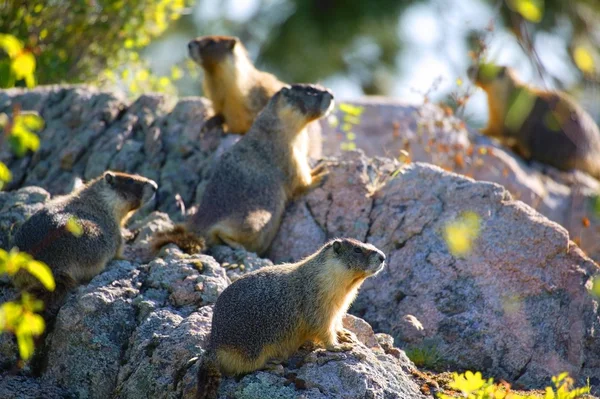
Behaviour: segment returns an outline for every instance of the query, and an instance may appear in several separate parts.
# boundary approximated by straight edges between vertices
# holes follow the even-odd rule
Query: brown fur
[[[303,139],[301,133],[306,124],[325,115],[333,104],[333,95],[323,88],[309,85],[294,85],[277,93],[257,118],[252,128],[245,136],[220,158],[203,194],[197,213],[187,220],[185,226],[186,231],[206,240],[206,246],[222,244],[263,254],[269,247],[278,229],[286,204],[292,199],[318,185],[327,173],[321,166],[311,170],[306,153],[297,150],[297,141]],[[155,251],[167,242],[173,242],[182,248],[188,246],[189,237],[182,241],[182,230],[164,233],[152,243]]]
[[[477,71],[472,67],[469,72],[476,84],[488,94],[489,123],[482,133],[497,139],[527,160],[533,160],[550,165],[562,170],[579,169],[600,179],[600,130],[590,116],[573,99],[563,92],[542,90],[524,84],[516,76],[515,72],[510,68],[484,64]]]
[[[57,289],[52,293],[45,294],[47,309],[54,313],[58,310],[61,301],[68,291],[80,284],[88,281],[102,271],[109,260],[122,255],[123,242],[120,228],[134,212],[153,196],[157,189],[156,183],[141,176],[115,172],[107,172],[98,178],[70,194],[58,197],[50,201],[19,228],[14,238],[13,245],[49,266],[57,283]],[[22,289],[42,290],[41,284],[24,270],[15,276],[15,283]],[[81,236],[76,236],[65,228],[68,219],[73,219],[81,228],[82,232]]]
[[[383,268],[385,255],[374,246],[351,239],[342,239],[329,242],[313,254],[300,262],[267,267],[243,276],[228,287],[219,297],[214,308],[211,334],[208,347],[198,374],[198,398],[214,398],[219,384],[210,382],[206,368],[211,367],[213,377],[215,368],[228,375],[238,375],[261,369],[272,359],[285,360],[307,341],[312,341],[332,351],[351,350],[351,345],[339,343],[351,341],[351,334],[342,328],[342,319],[364,279],[377,273]]]
[[[210,128],[214,125],[225,123],[225,129],[231,133],[244,134],[249,130],[260,111],[264,108],[272,96],[287,85],[272,74],[259,70],[253,65],[243,44],[238,38],[229,36],[205,36],[192,40],[188,45],[190,57],[204,69],[203,89],[205,96],[211,100],[215,114],[206,124],[205,128]],[[314,123],[308,125],[300,135],[301,139],[297,143],[297,150],[306,152],[313,160],[321,157],[322,147],[321,130],[318,124]]]

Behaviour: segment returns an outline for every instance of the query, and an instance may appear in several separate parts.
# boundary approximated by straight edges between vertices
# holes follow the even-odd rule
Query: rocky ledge
[[[69,191],[78,178],[90,179],[108,168],[143,174],[160,184],[159,200],[142,210],[127,228],[126,261],[112,261],[104,272],[76,291],[59,313],[54,329],[47,339],[46,367],[40,378],[5,373],[0,380],[0,397],[89,397],[193,397],[195,375],[210,329],[211,307],[220,292],[241,274],[276,262],[298,260],[332,237],[348,236],[372,243],[387,252],[389,264],[381,274],[365,283],[345,323],[360,338],[351,352],[335,353],[306,346],[279,368],[224,380],[220,390],[224,397],[244,398],[263,397],[348,398],[417,398],[423,395],[411,372],[415,367],[398,348],[427,350],[438,368],[482,371],[485,375],[530,388],[549,386],[551,376],[567,370],[582,385],[588,380],[595,391],[600,388],[600,350],[598,300],[587,291],[599,268],[572,240],[567,230],[518,200],[499,184],[476,181],[425,163],[404,164],[388,158],[370,158],[354,150],[328,160],[330,173],[324,184],[289,206],[267,260],[253,254],[218,246],[206,255],[187,256],[171,245],[154,258],[148,256],[148,240],[153,232],[170,227],[195,201],[216,157],[236,139],[216,131],[201,132],[204,119],[211,113],[203,99],[181,99],[175,106],[160,96],[145,96],[130,104],[114,95],[80,87],[0,92],[0,110],[9,111],[14,104],[39,111],[48,124],[41,133],[42,147],[35,155],[17,160],[1,149],[0,159],[8,163],[16,178],[11,191],[0,193],[0,247],[7,248],[12,226],[18,226],[50,196]],[[448,249],[446,227],[461,219],[467,211],[477,216],[478,226],[470,252],[459,256]],[[6,370],[16,364],[16,349],[10,336],[0,336],[0,363]],[[6,281],[0,286],[0,300],[14,295]]]

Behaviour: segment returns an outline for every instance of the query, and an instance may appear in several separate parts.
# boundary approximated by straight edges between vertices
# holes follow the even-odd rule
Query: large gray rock
[[[351,130],[355,135],[353,143],[370,157],[383,156],[435,164],[447,170],[462,174],[477,180],[490,181],[500,184],[509,190],[515,199],[519,199],[568,230],[572,239],[596,261],[600,261],[600,182],[581,172],[561,172],[549,166],[526,162],[506,148],[473,130],[468,130],[463,122],[433,104],[411,105],[392,99],[376,97],[349,101],[345,103],[363,109]],[[328,156],[341,154],[345,144],[349,142],[345,134],[347,113],[343,112],[338,105],[333,115],[341,122],[333,125],[326,121],[322,122],[323,130],[324,154]]]
[[[595,332],[600,326],[597,300],[588,291],[592,279],[600,270],[570,239],[567,231],[521,202],[514,200],[507,190],[494,183],[477,182],[430,165],[417,163],[402,167],[394,161],[371,160],[356,152],[350,152],[330,165],[331,175],[326,182],[289,208],[272,249],[273,260],[302,258],[323,243],[323,237],[350,236],[372,243],[387,253],[389,266],[379,275],[366,281],[351,311],[370,322],[376,331],[390,333],[401,346],[431,345],[445,367],[482,370],[488,375],[531,387],[543,387],[552,375],[566,371],[583,383],[589,376],[593,385],[600,384],[600,340]],[[470,253],[465,257],[452,255],[444,236],[445,227],[468,211],[479,215],[481,229]],[[291,245],[303,234],[295,228],[300,222],[304,226],[318,225],[324,233],[314,236],[308,228],[300,247]],[[406,316],[414,316],[425,328],[417,332]],[[276,251],[279,246],[291,249],[285,255]]]
[[[131,260],[110,261],[105,270],[90,282],[74,291],[59,312],[53,329],[46,338],[46,352],[39,361],[45,365],[39,378],[2,376],[0,384],[0,397],[15,398],[43,397],[54,398],[191,398],[195,396],[199,359],[205,351],[210,330],[213,304],[230,282],[245,273],[272,264],[269,260],[258,258],[255,254],[223,247],[215,247],[210,252],[219,260],[207,255],[186,255],[174,246],[168,246],[161,251],[158,257],[145,261],[149,237],[155,229],[173,225],[164,213],[156,212],[130,226],[133,233],[125,252]],[[247,374],[243,379],[226,378],[221,387],[222,397],[243,398],[285,397],[324,398],[421,398],[419,387],[409,372],[415,367],[402,352],[387,345],[382,346],[368,324],[360,319],[348,315],[345,322],[347,328],[355,332],[359,340],[351,352],[333,353],[310,347],[305,347],[278,369]],[[17,349],[11,336],[3,333],[0,337],[0,354],[7,354],[0,366],[7,370],[15,366]],[[4,281],[0,286],[0,300],[9,300],[16,294]],[[4,198],[11,203],[24,194],[19,191],[6,194]],[[392,337],[382,339],[389,343]]]
[[[532,387],[546,386],[551,375],[567,370],[583,384],[587,376],[595,390],[600,383],[597,300],[587,293],[591,277],[600,270],[571,240],[568,231],[539,214],[494,183],[479,183],[425,164],[402,165],[399,160],[368,158],[357,152],[344,152],[344,156],[328,159],[330,174],[323,185],[289,206],[268,257],[275,262],[297,260],[317,249],[327,239],[345,235],[373,243],[388,253],[389,266],[376,278],[367,280],[351,312],[369,321],[377,332],[393,334],[397,345],[415,348],[427,345],[446,367],[479,369],[487,375]],[[7,248],[11,228],[16,228],[50,196],[70,192],[79,179],[91,179],[107,168],[140,173],[156,180],[161,188],[156,202],[139,211],[125,230],[127,261],[112,261],[104,272],[74,292],[59,313],[54,329],[47,338],[47,365],[40,379],[3,377],[0,394],[7,390],[38,392],[48,386],[49,398],[62,387],[71,395],[82,398],[127,397],[193,397],[198,363],[210,330],[211,306],[224,288],[243,273],[272,264],[270,260],[224,247],[212,248],[207,255],[186,256],[170,245],[155,258],[148,253],[150,236],[180,220],[198,201],[215,160],[238,139],[217,129],[201,131],[210,105],[200,97],[175,101],[159,95],[142,96],[131,105],[118,95],[80,86],[0,91],[0,112],[10,112],[15,104],[40,112],[48,124],[41,133],[42,149],[33,155],[17,160],[5,149],[0,149],[0,160],[8,163],[15,178],[12,192],[0,193],[0,247]],[[396,147],[409,151],[411,159],[426,160],[477,178],[502,182],[511,192],[565,226],[590,254],[597,256],[597,218],[588,212],[597,182],[581,174],[550,171],[546,177],[487,140],[464,130],[462,124],[434,107],[414,108],[377,103],[369,105],[354,128],[358,145],[372,134],[390,134],[386,154],[397,158]],[[240,379],[225,379],[220,391],[225,397],[246,398],[270,396],[317,398],[419,398],[418,389],[409,372],[413,366],[385,334],[374,335],[366,322],[349,316],[345,321],[361,340],[352,352],[339,354],[306,347],[276,370],[254,372]],[[454,256],[448,249],[444,229],[467,210],[479,214],[481,229],[468,256]],[[3,368],[15,360],[14,340],[4,334],[0,341]],[[0,280],[0,299],[7,300],[15,293]],[[328,134],[339,134],[324,124],[325,139]],[[577,223],[585,228],[586,236],[579,235]],[[325,154],[334,152],[326,143]]]
[[[46,122],[46,128],[40,133],[41,147],[35,154],[19,159],[14,157],[8,149],[0,149],[0,160],[8,164],[14,177],[9,189],[30,185],[40,185],[53,195],[70,192],[78,179],[90,180],[109,168],[121,171],[139,173],[155,180],[159,186],[157,201],[138,212],[135,219],[142,219],[154,210],[166,211],[174,221],[181,221],[186,211],[194,210],[215,159],[239,139],[239,135],[224,135],[220,129],[202,130],[206,117],[211,114],[210,102],[202,98],[190,97],[177,100],[159,94],[143,95],[131,104],[121,95],[85,86],[46,86],[32,90],[14,89],[0,91],[0,112],[11,113],[14,106],[39,112]],[[428,162],[479,180],[493,181],[506,187],[514,196],[568,229],[572,238],[594,259],[600,260],[600,182],[580,172],[566,173],[536,164],[528,165],[508,150],[476,132],[467,130],[463,122],[432,104],[416,106],[384,98],[367,98],[344,103],[364,108],[359,118],[343,112],[338,104],[334,114],[339,123],[334,126],[327,120],[321,120],[324,156],[339,155],[350,141],[368,155],[406,159],[405,152],[412,161]],[[318,225],[300,227],[316,235],[323,234]],[[348,125],[354,137],[348,141]]]

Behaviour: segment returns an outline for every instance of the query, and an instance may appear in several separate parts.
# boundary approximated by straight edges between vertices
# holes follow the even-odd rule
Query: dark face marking
[[[155,182],[138,175],[133,175],[116,172],[106,172],[104,176],[106,181],[112,189],[128,203],[131,204],[131,209],[137,209],[146,202],[150,200],[152,196],[156,193],[158,187]]]
[[[363,272],[370,275],[378,272],[383,268],[386,257],[380,250],[373,246],[368,244],[366,244],[354,239],[346,238],[334,240],[331,245],[333,250],[335,253],[349,269]]]
[[[331,91],[319,85],[303,84],[296,84],[289,87],[285,87],[278,92],[276,96],[283,98],[287,104],[294,106],[310,119],[316,119],[324,116],[331,106],[334,100],[334,97]]]
[[[205,36],[191,40],[188,44],[188,49],[189,55],[194,61],[203,66],[211,66],[223,60],[227,57],[233,54],[234,49],[239,40],[238,38],[229,36]]]

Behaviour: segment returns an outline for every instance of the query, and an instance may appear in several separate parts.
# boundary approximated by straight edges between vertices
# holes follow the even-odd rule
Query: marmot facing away
[[[211,100],[215,114],[207,123],[208,128],[225,122],[228,132],[243,134],[249,130],[258,114],[266,105],[272,96],[288,84],[279,80],[272,74],[256,69],[249,57],[247,51],[241,41],[237,37],[223,36],[204,36],[190,41],[188,45],[189,55],[204,71],[203,89],[206,96]],[[306,132],[302,133],[302,150],[307,152],[311,158],[317,159],[321,158],[322,144],[320,125],[316,123],[307,125]]]
[[[556,91],[545,91],[528,86],[521,82],[511,68],[486,64],[477,67],[473,66],[469,68],[469,75],[479,87],[488,94],[489,119],[488,126],[481,131],[487,135],[496,138],[527,160],[533,160],[553,166],[561,170],[580,169],[600,179],[600,132],[596,124],[587,112],[565,93]]]
[[[198,398],[216,398],[221,372],[234,375],[250,372],[261,368],[271,359],[285,360],[305,342],[310,341],[320,344],[329,350],[339,351],[352,349],[349,344],[342,345],[338,342],[352,342],[350,333],[343,329],[342,318],[356,296],[360,286],[366,278],[376,274],[384,267],[385,255],[374,246],[352,239],[336,239],[326,244],[315,253],[297,263],[266,267],[243,276],[226,288],[218,298],[213,311],[212,326],[208,347],[198,372]]]
[[[326,89],[313,85],[293,85],[279,91],[258,116],[249,132],[217,160],[214,171],[204,191],[197,213],[188,219],[185,226],[178,226],[173,231],[157,234],[152,244],[155,250],[168,243],[174,243],[188,253],[198,252],[204,245],[202,238],[209,245],[226,244],[234,248],[241,248],[261,254],[267,250],[278,230],[285,207],[289,200],[319,184],[326,173],[321,166],[311,170],[307,155],[297,147],[299,136],[306,124],[327,114],[333,105],[333,95]]]
[[[47,295],[47,299],[55,305],[71,289],[82,283],[87,282],[102,271],[109,260],[121,256],[123,244],[120,228],[135,211],[152,198],[157,190],[157,183],[141,176],[109,171],[70,194],[58,197],[50,201],[21,226],[14,237],[13,244],[21,251],[27,252],[37,260],[44,262],[51,268],[56,282],[56,291]],[[16,275],[15,283],[23,289],[39,289],[38,281],[23,270]],[[81,236],[76,236],[67,230],[67,224],[72,219],[82,228]]]

